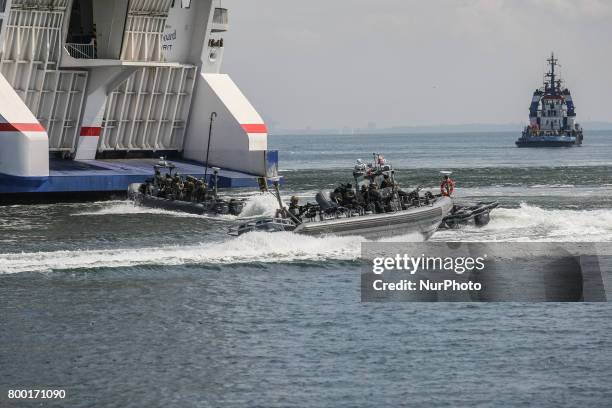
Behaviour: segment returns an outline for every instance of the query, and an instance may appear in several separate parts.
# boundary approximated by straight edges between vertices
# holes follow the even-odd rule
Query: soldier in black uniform
[[[384,174],[383,179],[383,180],[380,187],[381,189],[388,188],[392,188],[394,187],[394,183],[388,174]]]
[[[171,175],[167,173],[165,176],[160,179],[160,189],[158,195],[160,197],[167,197],[171,194],[172,179]]]
[[[370,184],[368,192],[370,202],[373,206],[376,213],[381,213],[385,212],[384,207],[382,201],[382,197],[376,184],[377,183],[370,183]]]
[[[359,203],[363,208],[367,210],[368,209],[369,201],[369,196],[367,186],[364,184],[362,184],[357,199]]]
[[[401,203],[402,202],[407,199],[408,195],[408,193],[407,193],[400,188],[399,189],[399,184],[394,181],[388,174],[384,174],[383,179],[381,183],[381,189],[388,188],[392,188],[396,190],[397,195],[400,199]]]
[[[154,185],[157,189],[161,189],[163,185],[164,179],[160,172],[160,171],[157,167],[155,170],[154,180],[153,181]]]

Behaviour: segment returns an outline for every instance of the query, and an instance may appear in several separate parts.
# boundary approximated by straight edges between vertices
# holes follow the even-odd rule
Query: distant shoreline
[[[374,128],[366,128],[320,129],[285,129],[271,130],[269,135],[276,136],[307,135],[360,135],[407,134],[474,133],[483,133],[494,132],[498,133],[507,132],[521,132],[525,125],[521,123],[516,124],[498,125],[477,124],[457,125],[429,126],[408,127]],[[607,131],[612,130],[612,123],[608,122],[582,122],[581,124],[586,132],[591,131]]]

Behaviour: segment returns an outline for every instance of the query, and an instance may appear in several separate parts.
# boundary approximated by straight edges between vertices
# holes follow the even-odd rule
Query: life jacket
[[[448,178],[450,179],[445,179],[442,183],[440,187],[442,196],[450,197],[453,193],[455,188],[455,183],[452,179]]]

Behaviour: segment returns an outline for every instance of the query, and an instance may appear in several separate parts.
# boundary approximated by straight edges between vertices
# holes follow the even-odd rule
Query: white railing
[[[95,43],[92,39],[92,42],[88,44],[68,43],[65,44],[65,48],[71,57],[78,59],[97,59],[97,52]]]

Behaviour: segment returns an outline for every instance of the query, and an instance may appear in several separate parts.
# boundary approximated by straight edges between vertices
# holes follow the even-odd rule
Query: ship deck
[[[0,174],[0,201],[11,201],[11,196],[16,194],[39,195],[43,193],[56,194],[70,194],[75,196],[81,193],[125,193],[129,184],[142,182],[154,174],[154,165],[160,160],[156,159],[120,159],[81,161],[50,159],[50,177],[33,178],[17,177]],[[218,179],[219,188],[236,188],[257,187],[257,176],[235,171],[220,169]],[[191,175],[199,178],[204,177],[206,170],[205,166],[187,162],[171,160],[178,172],[184,175]],[[209,167],[207,179],[212,180],[214,172]]]

